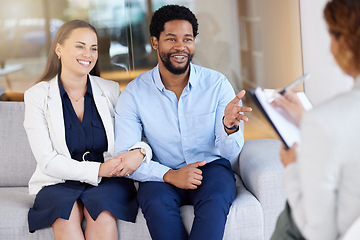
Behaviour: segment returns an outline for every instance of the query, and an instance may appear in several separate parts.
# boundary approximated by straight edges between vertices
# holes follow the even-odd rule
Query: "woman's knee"
[[[101,212],[98,216],[95,221],[92,218],[85,208],[84,211],[84,215],[86,219],[87,222],[85,232],[86,239],[118,239],[118,233],[117,228],[116,219],[110,212],[106,211]]]
[[[97,222],[97,224],[105,227],[108,226],[115,224],[116,226],[116,217],[114,217],[111,213],[107,211],[104,211],[100,213],[95,222]]]
[[[55,240],[56,239],[57,240],[74,238],[75,239],[84,239],[83,237],[83,233],[81,225],[82,220],[79,219],[69,218],[69,220],[64,219],[60,218],[58,218],[53,222],[52,226]]]
[[[85,208],[84,211],[84,215],[87,222],[88,223],[92,225],[94,224],[98,226],[103,229],[110,228],[112,228],[115,224],[116,226],[116,219],[110,212],[106,211],[101,212],[95,220],[93,219]]]
[[[81,203],[77,201],[76,201],[73,206],[72,211],[71,209],[70,215],[68,219],[57,218],[54,222],[53,225],[63,228],[68,228],[81,226],[81,223],[83,219],[83,208]]]

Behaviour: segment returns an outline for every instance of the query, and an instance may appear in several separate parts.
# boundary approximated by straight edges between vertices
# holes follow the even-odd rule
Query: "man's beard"
[[[178,75],[182,74],[186,72],[192,59],[194,55],[194,54],[187,53],[185,52],[181,52],[181,54],[186,54],[187,56],[187,61],[184,67],[180,68],[175,68],[172,64],[170,60],[172,54],[175,54],[173,53],[161,54],[161,53],[159,54],[160,58],[166,69],[172,73],[173,74]]]

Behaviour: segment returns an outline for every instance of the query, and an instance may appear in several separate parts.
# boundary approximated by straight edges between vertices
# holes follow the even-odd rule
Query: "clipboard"
[[[270,89],[266,89],[264,90],[258,87],[254,90],[251,89],[247,90],[251,98],[260,110],[270,124],[279,136],[282,141],[287,149],[292,146],[296,142],[300,143],[300,128],[290,121],[277,109],[272,106],[269,101],[269,94],[265,94],[265,90],[270,90],[274,92],[276,90]],[[305,110],[309,110],[312,108],[312,104],[306,96],[304,92],[298,92],[297,94],[305,109]]]

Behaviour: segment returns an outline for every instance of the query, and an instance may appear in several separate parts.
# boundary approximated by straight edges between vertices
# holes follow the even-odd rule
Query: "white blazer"
[[[342,236],[356,219],[360,216],[360,190],[359,186],[360,178],[360,77],[357,77],[353,90],[340,95],[304,114],[301,124],[301,140],[297,162],[286,167],[284,174],[284,183],[294,219],[303,236],[309,240],[335,240]]]
[[[100,163],[96,162],[78,161],[72,159],[66,144],[62,104],[61,98],[58,85],[58,76],[49,81],[43,81],[37,84],[26,91],[24,96],[25,106],[25,116],[24,125],[32,151],[37,162],[37,167],[29,182],[29,194],[37,194],[42,187],[71,180],[85,182],[96,186],[100,181],[98,174]],[[94,101],[104,126],[108,143],[108,148],[104,155],[105,160],[109,159],[114,153],[114,108],[121,90],[116,82],[106,80],[95,76],[90,76],[91,83]]]

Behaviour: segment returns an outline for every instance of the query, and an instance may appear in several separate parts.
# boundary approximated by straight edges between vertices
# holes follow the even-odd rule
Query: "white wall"
[[[195,54],[193,62],[200,65],[216,70],[224,74],[230,81],[235,91],[239,91],[242,87],[240,67],[239,44],[239,32],[237,0],[210,1],[206,0],[196,0],[192,9],[199,20],[199,34],[197,38]]]
[[[240,36],[242,79],[245,86],[251,88],[261,87],[264,88],[281,88],[292,82],[297,78],[302,75],[303,68],[302,63],[299,5],[298,0],[239,0]],[[301,87],[296,90],[303,90]]]
[[[262,0],[258,2],[258,9],[261,19],[263,55],[264,77],[262,85],[261,86],[265,88],[281,88],[289,84],[302,75],[301,48],[300,32],[299,9],[298,1],[292,0]]]
[[[199,21],[199,34],[197,38],[195,56],[193,62],[197,64],[217,70],[226,75],[236,91],[244,88],[253,88],[259,86],[265,88],[282,88],[301,76],[303,72],[301,46],[299,0],[225,0],[219,1],[195,0],[190,7],[196,15]],[[303,90],[300,86],[297,90]]]
[[[327,26],[323,16],[323,10],[327,1],[328,0],[300,0],[301,23],[302,39],[303,65],[304,73],[310,73],[311,77],[305,84],[305,91],[310,99],[315,105],[325,101],[339,93],[351,88],[353,80],[342,72],[342,71],[337,65],[330,51],[330,35],[329,37]]]

